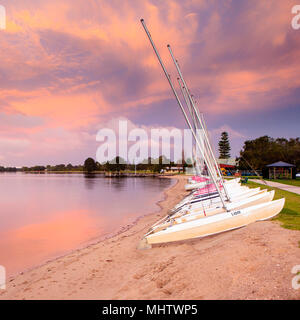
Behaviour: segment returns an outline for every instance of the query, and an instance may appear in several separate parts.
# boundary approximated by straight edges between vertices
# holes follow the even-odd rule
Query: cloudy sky
[[[228,130],[232,146],[232,155],[237,155],[245,140],[267,134],[273,137],[300,137],[300,30],[294,30],[291,25],[292,15],[291,10],[297,0],[188,0],[184,1],[154,0],[0,0],[0,4],[6,8],[7,29],[0,32],[0,165],[13,166],[66,163],[81,164],[88,155],[95,157],[97,149],[96,134],[109,120],[120,117],[128,119],[137,126],[186,128],[184,121],[142,28],[139,18],[144,18],[172,77],[176,80],[176,74],[166,47],[170,43],[200,108],[204,114],[215,145],[222,130]]]

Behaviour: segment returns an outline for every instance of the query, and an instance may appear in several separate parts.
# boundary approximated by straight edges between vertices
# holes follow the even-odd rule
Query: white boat
[[[185,185],[185,189],[186,191],[190,191],[196,189],[203,188],[207,186],[207,183],[211,183],[211,181],[209,179],[208,181],[204,181],[200,182],[193,181]],[[238,179],[234,179],[225,181],[225,185],[226,183],[229,187],[229,185],[238,183],[240,180],[240,178],[236,178]]]
[[[205,207],[220,205],[222,205],[221,201],[218,194],[216,192],[215,194],[208,198],[198,199],[199,201],[192,199],[186,202],[175,210],[171,211],[173,212],[177,212],[183,210],[187,210]],[[231,195],[231,202],[237,201],[249,197],[253,196],[257,194],[267,192],[267,189],[260,190],[260,187],[257,188],[244,190],[238,193],[232,194]],[[230,203],[227,201],[225,201],[225,204]]]
[[[208,210],[222,207],[222,205],[221,201],[217,199],[213,199],[212,201],[206,201],[202,203],[196,203],[188,205],[183,206],[180,210],[175,211],[173,215],[171,216],[179,216],[188,212],[196,212]],[[231,205],[244,200],[263,195],[267,193],[267,189],[257,191],[253,190],[243,194],[236,197],[232,197],[230,201],[225,201],[226,207],[227,208],[231,208]]]
[[[219,196],[218,198],[206,200],[204,201],[191,204],[187,204],[176,210],[171,210],[170,213],[160,220],[154,224],[154,226],[165,221],[166,221],[171,218],[178,217],[182,215],[187,213],[192,210],[196,211],[197,209],[204,210],[208,210],[219,207],[222,207],[222,201],[221,203]],[[267,189],[260,190],[260,187],[256,188],[255,188],[248,190],[248,191],[233,198],[232,197],[232,201],[240,201],[249,197],[251,197],[259,194],[263,194],[267,192]],[[224,204],[228,203],[230,202],[224,202],[226,203]]]
[[[231,230],[245,226],[256,221],[265,220],[269,219],[279,214],[283,207],[285,202],[285,198],[249,207],[243,209],[230,211],[199,219],[167,227],[166,229],[153,233],[149,234],[142,240],[144,245],[149,245],[190,239],[203,237]]]
[[[201,182],[207,181],[211,179],[207,176],[194,176],[190,178],[188,178],[188,183]]]
[[[210,203],[221,202],[220,196],[218,192],[213,192],[208,195],[196,196],[192,196],[184,199],[179,203],[175,206],[172,212],[175,212],[179,210],[184,209],[185,206],[196,205],[202,206]],[[235,199],[243,196],[244,195],[249,195],[255,193],[256,191],[257,193],[260,188],[256,188],[252,191],[246,187],[241,187],[240,189],[232,190],[232,192],[229,192],[230,199],[234,200]]]
[[[218,191],[214,187],[213,191],[210,187],[211,184],[207,184],[201,188],[197,188],[197,189],[193,191],[182,200],[183,201],[186,199],[190,199],[194,197],[194,198],[198,196],[200,197],[203,196],[203,197]],[[239,179],[233,179],[235,180],[225,181],[224,185],[228,191],[229,192],[231,192],[239,190],[250,189],[246,186],[241,186],[239,182]]]
[[[185,185],[185,190],[188,191],[196,189],[205,187],[207,183],[208,182],[191,182],[193,183],[189,183]]]
[[[217,214],[220,214],[226,212],[223,207],[218,206],[206,208],[206,209],[202,208],[191,210],[185,212],[177,213],[169,217],[157,224],[150,228],[149,233],[157,232],[166,228],[172,225],[183,223],[194,220],[203,218]],[[242,200],[228,203],[227,210],[236,210],[245,208],[263,203],[266,203],[272,201],[274,197],[275,191],[273,190],[269,192],[265,189],[263,190],[267,191],[259,194],[251,197],[248,197]]]

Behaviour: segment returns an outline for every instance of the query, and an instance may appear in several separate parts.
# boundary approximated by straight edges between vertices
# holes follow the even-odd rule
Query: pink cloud
[[[252,110],[267,110],[284,106],[299,101],[299,96],[293,93],[300,87],[299,67],[300,44],[298,40],[299,34],[290,28],[292,0],[282,1],[240,1],[237,6],[231,2],[222,2],[215,0],[189,1],[109,1],[31,1],[4,2],[7,9],[8,29],[0,34],[0,44],[2,49],[0,53],[0,119],[10,119],[0,123],[0,132],[4,141],[28,141],[27,150],[13,152],[4,148],[1,152],[2,162],[13,164],[16,157],[34,161],[36,155],[41,159],[39,149],[55,159],[55,153],[65,154],[61,158],[73,157],[81,147],[87,153],[93,149],[92,137],[96,135],[98,123],[117,115],[129,117],[159,104],[163,105],[173,97],[139,21],[143,17],[148,25],[172,78],[177,79],[166,45],[170,43],[202,111],[217,116],[225,114],[236,114]],[[68,140],[68,152],[63,150]],[[70,143],[80,138],[80,143]],[[157,115],[157,124],[161,118]]]

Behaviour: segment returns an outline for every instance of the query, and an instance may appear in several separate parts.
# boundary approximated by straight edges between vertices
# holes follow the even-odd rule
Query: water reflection
[[[16,266],[22,266],[26,268],[40,263],[45,260],[68,251],[77,246],[88,236],[93,236],[99,230],[104,230],[106,222],[104,217],[102,221],[97,221],[89,215],[87,211],[81,210],[82,211],[59,212],[55,212],[52,217],[45,221],[25,225],[8,231],[1,234],[0,250],[1,261],[4,262],[8,271],[12,272],[19,268]]]
[[[94,187],[95,183],[94,179],[97,178],[97,175],[93,173],[85,173],[84,176],[85,185],[88,189],[92,189]]]
[[[107,178],[97,175],[88,175],[84,176],[79,174],[65,175],[45,175],[17,174],[13,173],[0,175],[0,201],[1,205],[0,216],[0,264],[5,266],[9,274],[16,272],[43,262],[43,261],[68,251],[93,238],[117,231],[121,226],[129,223],[141,215],[149,213],[160,208],[154,204],[162,198],[162,190],[171,185],[169,179],[142,178]]]

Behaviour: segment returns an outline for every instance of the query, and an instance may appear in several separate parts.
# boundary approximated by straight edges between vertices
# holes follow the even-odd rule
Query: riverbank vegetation
[[[279,138],[275,139],[268,136],[263,136],[253,140],[248,140],[244,142],[243,148],[240,152],[240,157],[236,159],[239,161],[239,169],[242,170],[252,169],[259,170],[263,170],[265,166],[279,161],[283,161],[295,165],[298,170],[300,170],[300,137],[288,139],[284,138]],[[250,164],[252,168],[249,167]]]
[[[136,164],[132,164],[128,163],[118,156],[110,162],[103,163],[101,164],[90,157],[85,160],[83,165],[73,165],[70,163],[66,165],[64,164],[42,166],[40,165],[29,167],[14,168],[10,168],[0,167],[0,172],[13,172],[36,173],[85,173],[83,172],[92,173],[97,173],[110,172],[115,173],[119,172],[136,173],[134,172],[143,173],[160,173],[164,171],[183,172],[186,167],[192,167],[185,162],[182,164],[178,164],[169,160],[162,156],[157,159],[149,158],[140,163]]]

